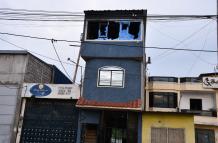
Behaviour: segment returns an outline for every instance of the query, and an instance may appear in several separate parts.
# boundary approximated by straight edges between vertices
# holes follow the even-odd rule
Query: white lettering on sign
[[[203,77],[203,87],[206,88],[218,88],[218,77]]]
[[[72,90],[72,87],[58,87],[58,95],[70,95]]]

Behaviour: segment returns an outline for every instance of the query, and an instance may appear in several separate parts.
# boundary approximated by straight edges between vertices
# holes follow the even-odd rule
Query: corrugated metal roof
[[[103,102],[91,100],[88,100],[82,97],[77,101],[77,102],[76,106],[79,107],[85,107],[100,108],[111,108],[124,109],[128,109],[137,110],[141,109],[141,99],[137,99],[133,101],[125,102]]]
[[[117,18],[115,17],[119,18],[124,18],[122,17],[131,18],[139,18],[146,17],[147,15],[147,10],[142,9],[140,10],[90,10],[84,11],[86,19],[87,18],[109,18],[107,17],[112,18],[112,17]]]
[[[29,52],[25,50],[0,50],[0,54],[28,54]]]

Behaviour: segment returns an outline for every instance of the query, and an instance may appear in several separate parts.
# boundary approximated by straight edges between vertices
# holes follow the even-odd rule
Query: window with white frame
[[[98,86],[101,87],[124,87],[124,74],[125,72],[123,68],[112,66],[105,66],[107,67],[103,67],[99,69],[98,74]]]

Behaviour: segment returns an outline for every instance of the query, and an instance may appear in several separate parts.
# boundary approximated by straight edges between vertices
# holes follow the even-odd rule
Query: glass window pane
[[[122,68],[113,66],[107,66],[109,67],[104,67],[100,68],[99,73],[98,85],[100,86],[104,86],[119,87],[123,87],[124,83],[124,70]]]
[[[102,86],[110,86],[111,82],[110,84],[111,80],[111,71],[100,71],[99,76],[99,85]]]
[[[154,95],[154,100],[153,98],[154,103],[154,107],[163,107],[164,101],[164,99],[162,95]]]
[[[112,71],[112,86],[123,86],[123,71]]]
[[[154,97],[152,98],[154,99],[150,99],[150,106],[154,107],[167,108],[176,108],[177,106],[177,97],[176,93],[174,96],[174,93],[164,92],[154,92],[151,94],[150,92],[151,97],[150,95],[151,98]]]

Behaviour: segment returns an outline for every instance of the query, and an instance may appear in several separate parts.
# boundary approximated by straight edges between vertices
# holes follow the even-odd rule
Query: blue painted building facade
[[[85,73],[82,96],[78,101],[76,106],[80,108],[78,127],[79,127],[78,132],[77,142],[86,143],[90,142],[93,143],[107,143],[120,142],[124,143],[141,142],[141,115],[140,111],[144,110],[145,58],[145,42],[146,16],[146,10],[117,10],[113,11],[85,11],[85,15],[84,32],[81,47],[81,56],[86,62],[86,66]]]

